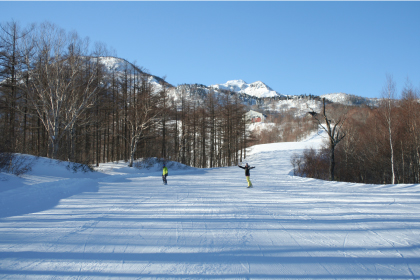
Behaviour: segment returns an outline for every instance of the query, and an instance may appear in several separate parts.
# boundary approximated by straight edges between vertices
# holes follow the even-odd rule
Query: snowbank
[[[162,162],[155,158],[146,160],[139,160],[134,164],[138,167],[128,167],[128,163],[123,161],[100,164],[94,171],[83,172],[80,168],[76,170],[77,164],[40,157],[39,158],[29,155],[18,155],[33,163],[30,171],[22,176],[17,176],[7,173],[0,173],[0,218],[38,212],[52,208],[58,204],[60,200],[78,194],[85,192],[97,192],[100,182],[110,182],[121,181],[127,178],[158,175],[162,172]],[[197,169],[172,161],[166,162],[171,174],[180,174],[193,171]]]

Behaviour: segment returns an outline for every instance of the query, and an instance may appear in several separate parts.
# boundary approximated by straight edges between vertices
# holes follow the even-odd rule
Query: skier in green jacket
[[[164,186],[165,185],[167,185],[167,181],[166,177],[168,176],[168,170],[165,164],[163,164],[163,170],[162,177]]]

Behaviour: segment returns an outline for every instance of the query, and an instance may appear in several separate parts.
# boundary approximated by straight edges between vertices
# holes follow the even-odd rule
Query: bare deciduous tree
[[[138,144],[145,136],[145,131],[160,122],[161,120],[163,108],[160,103],[160,95],[154,93],[154,87],[149,81],[147,75],[140,75],[140,76],[134,85],[134,92],[132,95],[128,105],[128,112],[126,116],[126,121],[128,125],[130,133],[130,152],[129,167],[133,166],[134,159]]]
[[[384,114],[383,115],[385,119],[388,131],[388,136],[390,151],[391,175],[392,173],[392,184],[395,184],[395,173],[394,156],[393,133],[393,111],[395,95],[396,87],[395,83],[391,75],[387,75],[387,79],[386,86],[383,88],[382,93],[383,98],[382,105],[385,110],[383,110]]]
[[[0,86],[2,94],[0,96],[2,105],[0,105],[5,111],[7,118],[6,122],[4,124],[6,135],[2,135],[5,139],[3,141],[9,143],[11,151],[16,151],[15,146],[18,138],[15,134],[16,124],[18,118],[17,114],[19,110],[19,96],[18,81],[22,75],[24,65],[23,60],[23,46],[22,42],[27,35],[33,30],[33,25],[26,29],[22,29],[17,22],[12,21],[8,23],[0,24],[0,78],[1,84]]]
[[[345,117],[341,116],[335,120],[330,119],[326,114],[325,99],[323,97],[323,108],[321,113],[317,113],[313,110],[309,113],[315,118],[318,123],[319,127],[326,131],[328,136],[329,146],[329,150],[330,164],[329,168],[330,180],[333,181],[335,177],[334,178],[335,160],[335,148],[340,141],[347,135],[342,131],[342,127],[345,121]]]
[[[36,57],[26,56],[26,65],[34,65],[30,70],[30,76],[29,83],[25,86],[28,93],[28,99],[36,111],[48,134],[50,146],[50,157],[57,158],[60,140],[73,126],[82,113],[90,106],[91,106],[97,91],[98,85],[95,81],[97,77],[95,69],[98,62],[87,55],[89,43],[87,39],[81,40],[76,33],[67,34],[64,30],[60,29],[54,25],[45,22],[41,27],[35,39],[35,47]]]

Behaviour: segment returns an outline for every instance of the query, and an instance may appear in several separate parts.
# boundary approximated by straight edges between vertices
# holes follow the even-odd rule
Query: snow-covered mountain
[[[345,105],[353,106],[360,105],[377,106],[380,100],[381,99],[373,98],[367,98],[354,95],[345,93],[331,93],[329,94],[321,95],[320,97],[334,103],[339,103]]]
[[[100,57],[101,62],[109,73],[115,74],[120,77],[124,75],[134,75],[140,73],[148,76],[149,82],[153,84],[156,92],[160,91],[163,83],[168,89],[168,94],[176,100],[180,100],[180,94],[201,102],[210,91],[220,94],[227,91],[237,94],[244,104],[248,106],[257,106],[263,110],[283,112],[290,109],[295,109],[297,114],[304,115],[309,108],[318,108],[322,98],[334,103],[338,103],[349,106],[359,106],[363,105],[372,106],[377,106],[381,99],[367,98],[344,93],[332,93],[319,96],[315,96],[299,95],[301,96],[280,94],[260,80],[252,83],[248,83],[243,80],[231,80],[221,84],[216,84],[208,86],[199,84],[181,84],[176,87],[168,83],[159,77],[148,73],[142,68],[124,59],[115,57]]]
[[[168,87],[174,87],[169,84],[161,78],[154,75],[148,73],[139,67],[131,63],[124,59],[115,57],[100,57],[100,61],[105,67],[107,71],[112,72],[124,74],[126,71],[128,75],[134,75],[140,73],[148,76],[148,81],[154,85],[157,90],[161,89],[162,85],[161,85],[163,81]]]
[[[236,94],[243,104],[251,109],[266,113],[281,114],[291,112],[296,116],[304,116],[311,110],[319,111],[322,105],[322,97],[325,97],[330,102],[356,106],[364,105],[373,106],[377,105],[379,101],[376,99],[365,98],[343,93],[336,93],[319,96],[308,95],[292,95],[280,94],[262,81],[257,81],[252,83],[248,83],[243,80],[231,80],[221,84],[208,85],[196,84],[181,84],[177,86],[173,86],[157,76],[150,74],[144,69],[122,58],[112,57],[100,57],[100,62],[104,65],[105,71],[108,71],[109,75],[114,75],[120,79],[124,79],[125,75],[132,77],[140,73],[147,76],[150,83],[154,85],[154,91],[159,92],[164,84],[167,88],[168,95],[177,102],[181,102],[182,98],[186,98],[195,101],[199,104],[204,101],[207,95],[211,92],[217,95],[222,95],[227,93]]]
[[[244,104],[248,106],[257,106],[264,110],[283,112],[286,110],[294,109],[297,115],[303,115],[310,110],[320,108],[321,100],[323,97],[330,102],[343,104],[349,106],[358,106],[362,105],[377,106],[379,99],[366,98],[344,93],[331,93],[320,96],[304,95],[297,96],[293,95],[284,95],[277,92],[260,80],[249,84],[243,80],[231,80],[221,84],[216,84],[208,86],[200,84],[181,84],[176,87],[166,83],[169,95],[176,100],[181,100],[181,95],[187,96],[187,98],[201,102],[210,91],[220,94],[223,92],[229,91],[237,94]],[[113,57],[102,57],[101,61],[109,71],[119,72],[123,73],[127,71],[133,73],[137,71],[144,73],[142,69],[124,59]],[[163,79],[153,75],[147,74],[151,83],[155,85],[156,90],[160,90]]]
[[[232,80],[222,84],[218,84],[209,86],[214,89],[223,90],[228,90],[233,92],[246,94],[250,96],[260,98],[275,97],[282,96],[261,81],[257,81],[253,83],[249,84],[242,80]]]

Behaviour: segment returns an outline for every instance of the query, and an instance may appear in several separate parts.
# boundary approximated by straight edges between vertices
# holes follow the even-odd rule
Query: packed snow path
[[[305,142],[262,145],[254,147],[247,161],[256,168],[250,171],[254,188],[247,189],[243,170],[236,167],[214,169],[169,171],[168,185],[164,186],[158,173],[144,174],[117,172],[113,175],[93,180],[99,187],[94,191],[78,193],[60,200],[56,205],[37,212],[0,218],[0,279],[249,279],[420,279],[420,185],[389,185],[381,186],[328,182],[291,176],[290,156],[310,145],[319,145],[319,136]],[[13,202],[3,202],[3,207],[13,207]],[[9,195],[12,190],[0,194]]]

